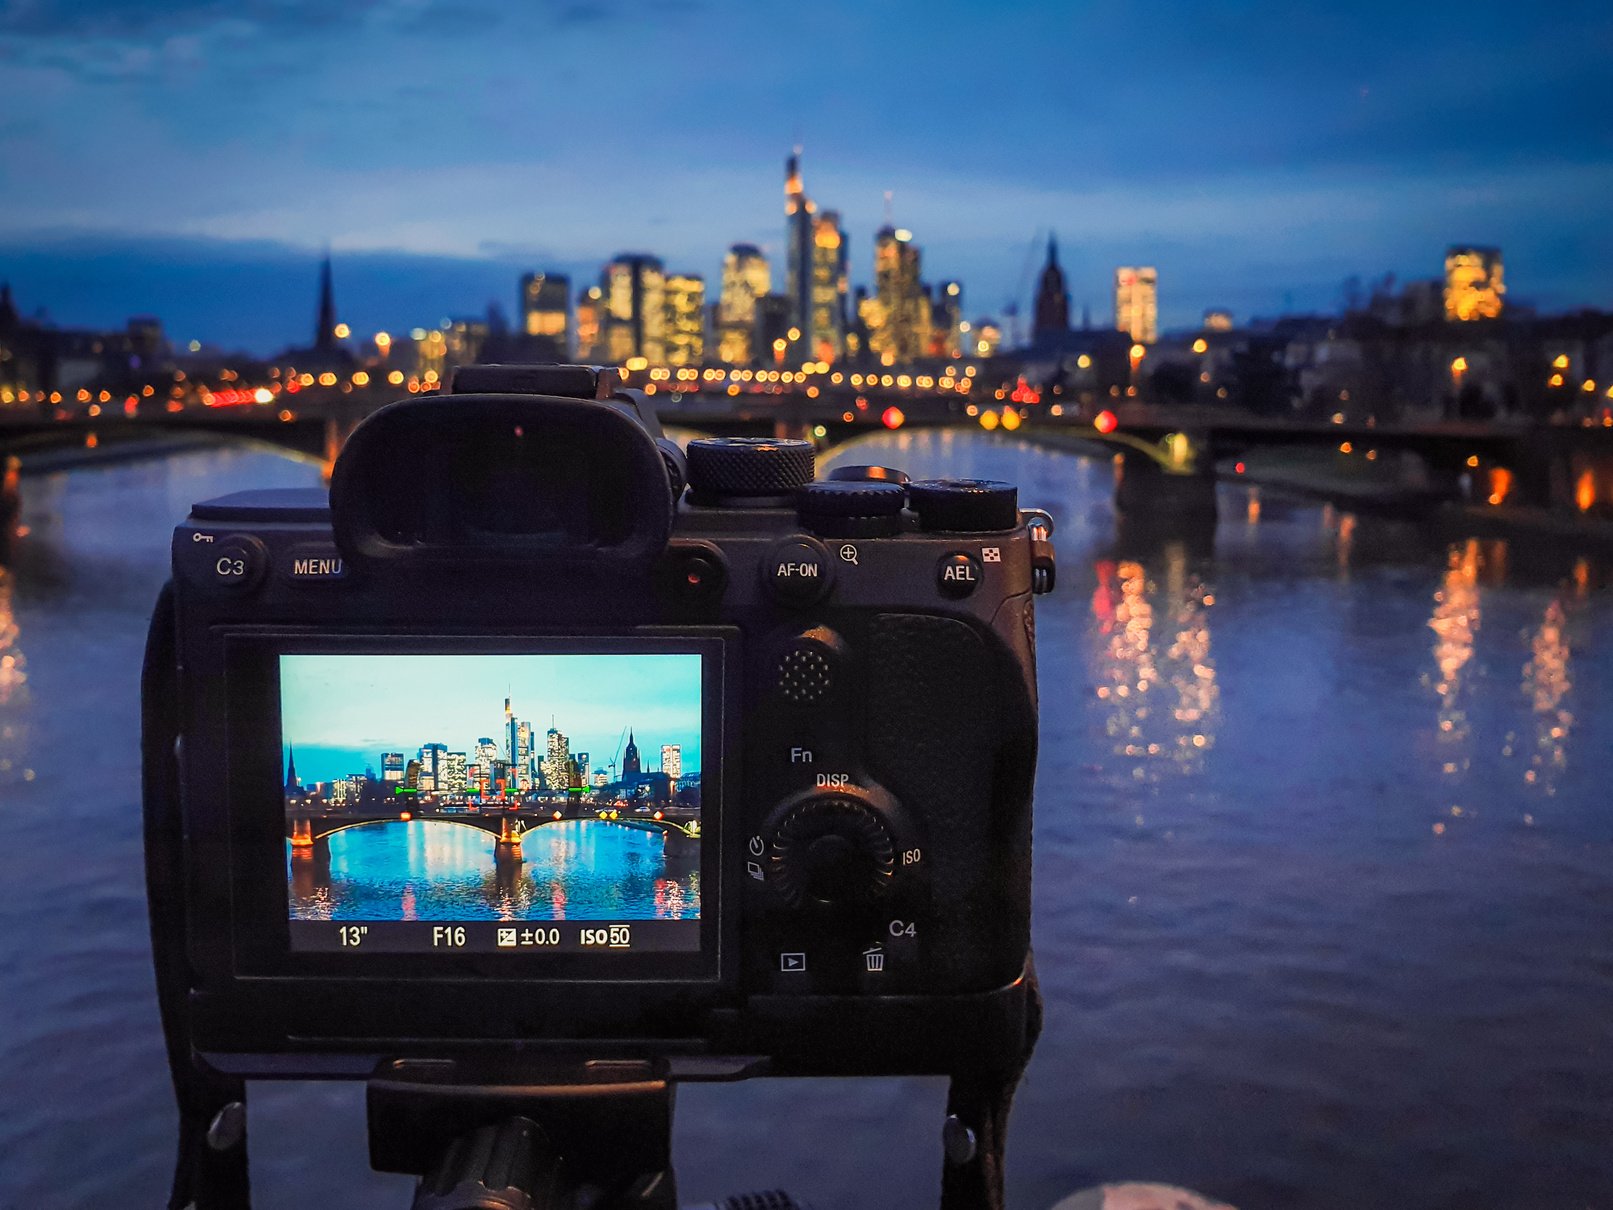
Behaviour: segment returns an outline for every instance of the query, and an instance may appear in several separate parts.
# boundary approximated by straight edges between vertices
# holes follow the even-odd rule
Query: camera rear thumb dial
[[[787,815],[774,834],[770,852],[771,883],[790,904],[797,907],[858,907],[874,903],[886,893],[896,868],[894,843],[886,826],[874,809],[850,798],[828,795],[811,798]]]

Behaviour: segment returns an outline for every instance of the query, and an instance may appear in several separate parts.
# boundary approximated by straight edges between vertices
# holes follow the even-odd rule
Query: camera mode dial
[[[939,479],[913,482],[907,488],[911,506],[918,514],[921,527],[926,532],[982,533],[1012,530],[1018,523],[1017,487],[998,481],[967,479]]]
[[[795,907],[858,907],[872,904],[886,895],[896,870],[896,847],[889,829],[874,808],[846,795],[815,795],[790,810],[774,832],[769,855],[770,881],[784,899]]]
[[[799,486],[812,481],[815,471],[815,451],[811,442],[801,440],[737,437],[691,439],[686,448],[688,479],[695,504],[736,507],[770,507],[790,502]]]

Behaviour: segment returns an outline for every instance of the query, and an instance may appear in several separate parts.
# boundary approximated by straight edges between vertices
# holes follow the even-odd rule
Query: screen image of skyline
[[[506,731],[505,699],[510,698],[510,718],[532,724],[534,749],[542,755],[545,733],[552,727],[567,737],[571,753],[588,752],[592,766],[602,767],[619,758],[631,732],[647,769],[657,766],[664,745],[678,745],[684,775],[701,769],[702,656],[694,653],[616,653],[546,654],[287,654],[280,657],[282,763],[293,753],[299,779],[307,783],[330,781],[372,769],[379,775],[382,752],[415,753],[423,745],[437,743],[468,753],[484,737],[502,748]]]

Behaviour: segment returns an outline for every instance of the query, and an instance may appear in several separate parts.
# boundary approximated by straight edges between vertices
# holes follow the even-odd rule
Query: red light
[[[881,421],[886,427],[893,430],[901,427],[905,420],[905,415],[900,409],[894,406],[890,406],[881,414]]]
[[[1236,474],[1244,474],[1246,470],[1246,466],[1244,462],[1240,461],[1235,464],[1234,470]]]
[[[1118,425],[1118,419],[1112,411],[1106,409],[1100,412],[1094,419],[1094,427],[1101,434],[1108,434],[1114,432]]]

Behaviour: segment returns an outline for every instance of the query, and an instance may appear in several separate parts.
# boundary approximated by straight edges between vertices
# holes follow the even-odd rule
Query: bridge
[[[314,811],[305,806],[290,806],[286,813],[286,835],[294,860],[311,860],[319,853],[320,844],[339,832],[362,827],[403,822],[436,822],[472,828],[495,837],[495,861],[502,863],[523,861],[523,837],[539,828],[561,822],[585,822],[622,827],[665,835],[669,850],[696,846],[701,838],[701,813],[695,809],[667,807],[644,811],[608,804],[593,806],[524,803],[517,806],[452,809],[422,804],[413,809],[381,811],[371,807],[350,811],[332,810]]]
[[[1418,505],[1455,497],[1461,476],[1480,481],[1479,498],[1575,513],[1613,494],[1598,487],[1613,465],[1613,427],[1582,421],[1543,423],[1530,420],[1378,422],[1369,417],[1271,417],[1218,405],[1163,406],[1145,400],[1086,394],[1065,399],[1019,382],[987,380],[989,364],[933,374],[834,371],[653,369],[627,373],[628,385],[644,389],[667,424],[712,433],[806,437],[828,447],[863,434],[901,428],[976,427],[1022,440],[1109,449],[1121,458],[1116,500],[1123,512],[1214,512],[1214,483],[1232,459],[1257,448],[1305,446],[1376,457],[1378,451],[1413,451],[1427,467],[1426,490],[1405,497]],[[262,385],[174,388],[165,399],[154,391],[115,399],[106,391],[16,399],[0,408],[0,453],[77,446],[103,448],[160,433],[200,433],[266,443],[319,459],[328,469],[351,430],[369,413],[403,394],[434,393],[441,384],[410,379],[397,383],[356,370],[345,381],[330,373]],[[1358,503],[1346,491],[1338,502]]]

